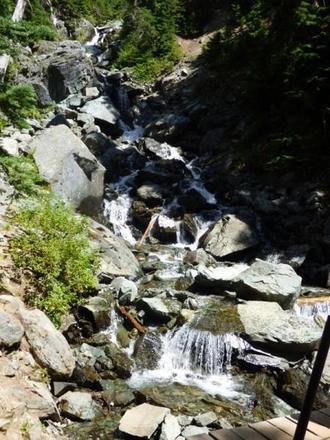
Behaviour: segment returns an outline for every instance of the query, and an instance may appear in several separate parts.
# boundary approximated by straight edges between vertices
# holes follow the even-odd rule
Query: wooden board
[[[260,434],[259,434],[251,428],[249,427],[240,427],[242,428],[237,428],[234,430],[237,435],[243,440],[266,440],[265,437]]]
[[[330,428],[330,417],[323,413],[319,411],[314,411],[311,416],[310,419],[311,421],[323,426],[327,428]]]
[[[292,440],[292,436],[289,435],[267,421],[263,421],[265,422],[260,422],[249,425],[250,427],[258,433],[264,436],[266,439],[271,440]]]
[[[277,418],[269,420],[269,423],[275,426],[279,429],[283,431],[293,437],[295,433],[297,425],[294,421],[286,418]],[[306,432],[304,440],[319,440],[318,436],[310,432]]]
[[[310,421],[308,425],[308,431],[318,436],[323,439],[324,438],[326,438],[330,436],[330,429],[327,428],[314,422]],[[297,420],[291,417],[288,417],[288,419],[290,419],[295,423],[297,423]]]
[[[212,436],[211,438],[208,434],[198,434],[200,435],[196,435],[189,437],[187,437],[186,440],[212,440]]]
[[[210,434],[214,439],[219,440],[242,440],[240,439],[242,438],[235,434],[235,430],[233,429],[222,429],[218,430],[210,432]]]

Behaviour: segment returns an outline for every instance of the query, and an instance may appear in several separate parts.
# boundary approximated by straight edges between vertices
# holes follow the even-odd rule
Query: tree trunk
[[[21,21],[23,18],[25,10],[27,4],[27,0],[17,0],[15,10],[12,16],[12,20],[15,22]]]

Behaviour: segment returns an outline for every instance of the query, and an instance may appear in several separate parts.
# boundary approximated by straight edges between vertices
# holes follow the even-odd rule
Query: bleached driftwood
[[[23,18],[25,10],[27,4],[27,0],[17,0],[16,5],[14,12],[12,16],[12,20],[15,22],[21,21]]]

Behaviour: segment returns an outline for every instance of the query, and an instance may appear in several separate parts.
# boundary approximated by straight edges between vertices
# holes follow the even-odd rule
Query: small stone
[[[151,437],[168,414],[170,414],[170,409],[156,406],[145,403],[126,411],[120,422],[119,430],[124,433],[130,435],[140,438],[145,438],[150,439]]]
[[[182,433],[183,437],[187,438],[190,437],[197,435],[206,434],[208,433],[208,428],[206,427],[201,427],[190,425],[185,428]]]
[[[53,382],[52,387],[53,385],[53,394],[57,397],[59,397],[66,393],[66,392],[71,391],[77,388],[77,384],[68,382]]]
[[[98,97],[100,94],[99,89],[98,91],[97,87],[86,87],[85,91],[85,95],[86,97],[91,99],[98,98]]]
[[[233,427],[230,422],[229,422],[224,418],[220,417],[219,419],[218,417],[218,423],[221,427],[223,429],[232,429]]]
[[[181,415],[177,417],[177,420],[180,425],[184,427],[190,425],[192,423],[193,417],[184,415]]]
[[[213,412],[206,412],[208,413],[201,414],[195,417],[194,419],[195,423],[199,426],[203,426],[204,427],[209,425],[217,421],[217,415]]]
[[[160,440],[174,440],[179,436],[181,432],[181,428],[178,422],[176,417],[171,414],[168,414],[165,418],[165,419],[162,425],[161,430]]]

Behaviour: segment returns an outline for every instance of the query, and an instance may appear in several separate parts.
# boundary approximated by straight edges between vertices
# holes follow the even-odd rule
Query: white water
[[[211,395],[220,395],[227,398],[235,398],[240,396],[242,391],[239,385],[228,372],[231,366],[231,361],[234,348],[239,353],[243,352],[246,346],[245,342],[234,334],[214,335],[210,332],[197,330],[186,324],[178,330],[168,332],[163,338],[163,343],[162,354],[158,364],[158,368],[154,370],[135,371],[129,381],[129,385],[135,388],[139,388],[153,384],[163,384],[175,382],[185,385],[191,385],[196,386]]]
[[[295,314],[306,317],[311,317],[311,318],[317,315],[322,316],[325,320],[329,314],[330,316],[330,299],[329,301],[325,301],[312,304],[295,304],[294,307]]]
[[[116,345],[117,346],[119,346],[117,338],[118,329],[120,324],[120,319],[114,308],[112,308],[110,314],[110,324],[109,326],[103,333],[109,336],[110,341]]]

